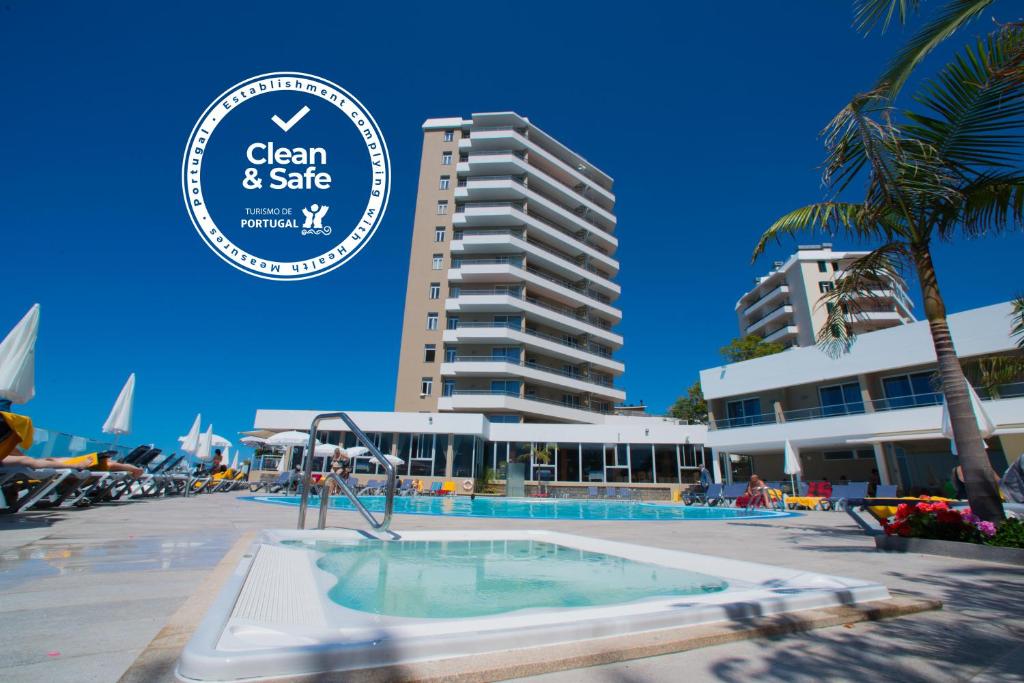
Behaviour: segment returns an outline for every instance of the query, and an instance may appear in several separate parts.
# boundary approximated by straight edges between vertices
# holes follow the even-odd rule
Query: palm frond
[[[1017,344],[1019,348],[1024,348],[1024,295],[1019,295],[1012,301],[1012,311],[1011,315],[1012,319],[1011,336],[1019,337]]]
[[[943,239],[951,239],[957,230],[970,238],[1006,232],[1024,230],[1024,170],[1005,173],[986,173],[975,178],[962,188],[963,201],[961,206],[953,207],[949,214],[942,217],[937,226],[937,234]]]
[[[753,253],[752,261],[756,260],[764,251],[770,242],[780,243],[782,236],[794,236],[800,233],[813,233],[818,232],[829,235],[844,233],[856,239],[869,239],[878,235],[871,225],[862,228],[861,219],[864,209],[860,204],[827,201],[806,206],[786,214],[775,221],[762,235]]]
[[[949,0],[930,21],[925,24],[897,54],[879,80],[878,87],[882,89],[890,100],[895,98],[916,66],[942,42],[951,36],[959,29],[981,14],[994,0]]]
[[[825,322],[818,334],[817,343],[829,356],[836,357],[849,350],[856,338],[851,324],[870,312],[878,309],[880,303],[892,297],[894,291],[903,289],[903,269],[909,257],[905,242],[895,241],[886,243],[845,266],[842,276],[836,280],[834,288],[819,299],[817,308],[825,307],[827,311]]]
[[[868,35],[877,25],[881,24],[881,32],[885,33],[895,16],[900,24],[905,24],[911,15],[917,13],[920,8],[920,0],[856,0],[855,5],[854,26],[858,32]]]
[[[925,83],[914,99],[926,108],[925,114],[908,112],[906,116],[912,122],[902,127],[906,135],[934,148],[948,165],[966,175],[979,172],[985,168],[1019,166],[1024,136],[1024,24],[1008,25],[972,46],[968,46],[934,78]]]

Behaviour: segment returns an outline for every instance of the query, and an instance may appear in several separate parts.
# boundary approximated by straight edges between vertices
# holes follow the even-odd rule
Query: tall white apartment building
[[[625,365],[614,357],[624,340],[614,329],[623,316],[615,304],[619,296],[615,204],[611,177],[513,111],[426,120],[414,223],[395,404],[395,411],[483,413],[492,422],[601,422],[604,414],[626,398],[617,381]]]
[[[782,343],[786,347],[813,346],[828,314],[826,304],[819,303],[822,296],[835,287],[836,281],[842,277],[845,265],[869,252],[859,251],[833,251],[830,243],[802,246],[784,262],[775,262],[770,273],[755,280],[754,287],[740,297],[736,309],[741,336],[755,334],[767,341]],[[880,288],[865,300],[861,311],[848,315],[847,320],[854,332],[859,334],[914,322],[913,303],[907,295],[905,282],[894,277],[885,287]]]

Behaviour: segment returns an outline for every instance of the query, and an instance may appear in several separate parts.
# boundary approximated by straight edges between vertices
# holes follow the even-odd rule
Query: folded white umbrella
[[[131,429],[135,384],[135,374],[131,373],[117,398],[107,419],[103,424],[102,433],[120,435],[130,433]]]
[[[784,473],[790,475],[793,495],[797,494],[795,482],[795,478],[802,474],[802,470],[798,451],[787,438],[784,448]]]
[[[212,430],[212,425],[210,425],[205,433],[203,433],[199,440],[199,444],[196,453],[194,453],[195,458],[203,462],[211,461],[212,457],[212,449],[211,451],[213,433]]]
[[[220,463],[226,467],[230,466],[230,447],[223,447],[221,454],[222,458]],[[212,435],[215,437],[217,435]]]
[[[35,345],[38,334],[40,311],[40,304],[35,304],[0,343],[0,397],[17,404],[25,404],[35,396],[34,379],[34,365]]]
[[[994,434],[995,428],[972,385],[965,379],[971,403],[972,410],[975,416],[980,434],[983,440]],[[949,410],[944,396],[943,399],[943,406],[941,430],[942,435],[950,440],[951,450],[954,455],[958,455],[956,448]],[[983,447],[987,448],[987,445],[983,443]]]
[[[182,443],[181,450],[194,455],[198,449],[201,432],[201,414],[197,414],[194,422],[186,437],[179,437],[179,441]]]
[[[237,473],[239,464],[238,459],[238,451],[236,450],[234,457],[231,463],[230,468]]]

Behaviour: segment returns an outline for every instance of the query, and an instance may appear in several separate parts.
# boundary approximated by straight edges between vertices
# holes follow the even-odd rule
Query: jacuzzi
[[[350,530],[300,531],[268,530],[252,545],[212,605],[179,659],[176,675],[185,681],[232,681],[361,669],[545,645],[742,618],[888,599],[888,590],[879,584],[746,562],[546,531],[424,531],[403,533],[387,540]]]

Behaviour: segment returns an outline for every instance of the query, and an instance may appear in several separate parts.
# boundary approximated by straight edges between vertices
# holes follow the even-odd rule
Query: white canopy
[[[194,455],[198,450],[201,431],[201,414],[197,414],[194,422],[186,437],[180,437],[179,440],[182,444],[181,449],[187,453]]]
[[[108,417],[101,428],[103,433],[119,435],[130,433],[131,428],[136,375],[131,373],[116,400]]]
[[[304,446],[308,445],[309,437],[307,433],[296,431],[288,431],[275,434],[266,439],[266,445],[283,446]]]
[[[212,455],[211,446],[213,434],[211,424],[206,431],[200,438],[198,447],[196,453],[193,454],[197,459],[204,462],[212,460]]]
[[[4,398],[18,404],[25,404],[35,396],[34,379],[34,357],[40,317],[40,306],[36,303],[0,343],[0,398]]]
[[[245,436],[240,440],[242,444],[252,447],[255,447],[266,444],[266,439],[256,436]]]

